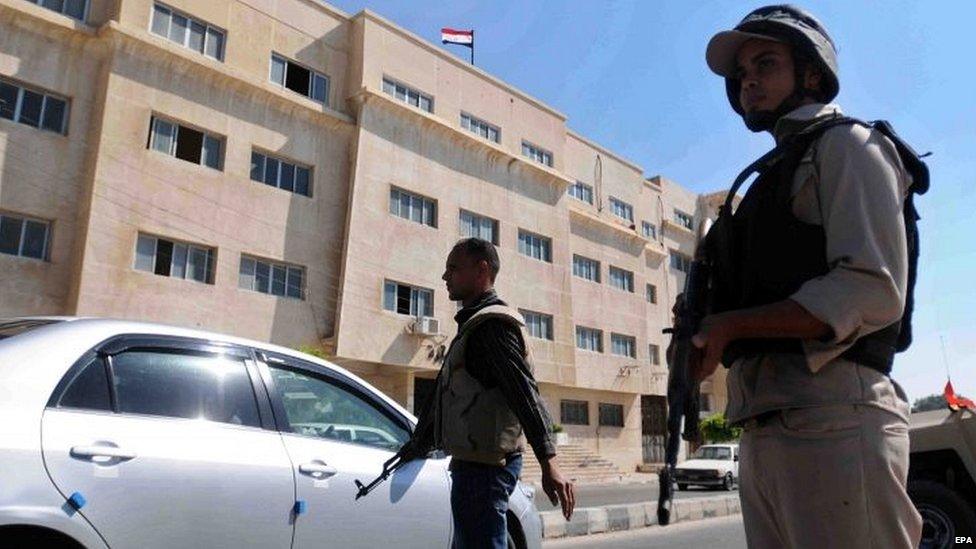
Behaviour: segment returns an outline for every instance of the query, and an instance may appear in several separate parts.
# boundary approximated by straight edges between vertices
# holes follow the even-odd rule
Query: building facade
[[[540,389],[552,413],[574,440],[626,469],[660,460],[667,370],[664,360],[671,304],[681,288],[700,224],[714,212],[717,195],[700,196],[662,177],[646,178],[642,168],[569,129],[566,115],[367,10],[351,16],[314,0],[67,0],[63,2],[0,1],[0,316],[55,314],[118,317],[190,326],[297,347],[311,345],[413,409],[427,396],[454,327],[457,304],[449,301],[440,277],[449,248],[462,236],[477,235],[495,242],[503,265],[496,288],[527,319]],[[706,409],[723,409],[724,372],[702,385]]]

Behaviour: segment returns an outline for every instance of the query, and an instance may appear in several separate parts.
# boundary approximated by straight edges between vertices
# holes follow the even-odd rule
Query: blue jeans
[[[522,466],[522,455],[515,455],[507,459],[505,466],[494,466],[457,460],[452,461],[451,468],[452,483],[451,496],[452,513],[454,522],[454,548],[459,549],[507,549],[507,526],[506,515],[509,505],[509,498],[515,488]]]

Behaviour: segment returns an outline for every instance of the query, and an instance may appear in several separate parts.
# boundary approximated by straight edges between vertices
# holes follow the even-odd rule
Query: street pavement
[[[623,549],[747,549],[741,514],[731,516],[674,524],[665,527],[655,526],[624,532],[544,540],[543,549],[598,548]]]
[[[577,507],[594,507],[652,501],[656,503],[658,498],[658,482],[636,484],[605,484],[579,485],[575,487]],[[689,487],[688,491],[682,492],[676,489],[674,493],[675,499],[685,499],[726,495],[737,495],[738,486],[732,492],[728,492],[702,487]],[[539,485],[536,489],[536,504],[539,511],[546,511],[556,509],[549,501]]]

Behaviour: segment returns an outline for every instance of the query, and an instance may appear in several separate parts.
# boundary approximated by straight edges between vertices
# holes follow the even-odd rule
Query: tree
[[[911,410],[912,413],[944,409],[948,406],[943,394],[933,394],[915,400]]]
[[[739,427],[734,427],[729,424],[722,413],[717,413],[708,417],[700,422],[700,429],[706,442],[713,443],[732,441],[738,440],[741,436],[743,430]]]

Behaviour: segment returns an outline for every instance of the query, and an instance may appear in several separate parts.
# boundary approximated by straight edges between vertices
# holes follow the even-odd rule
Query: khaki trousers
[[[870,548],[917,549],[922,530],[922,520],[906,493],[909,453],[908,427],[904,419],[877,407],[860,404],[837,404],[779,411],[760,421],[751,420],[746,423],[740,445],[740,499],[748,547],[752,549],[866,549]]]

